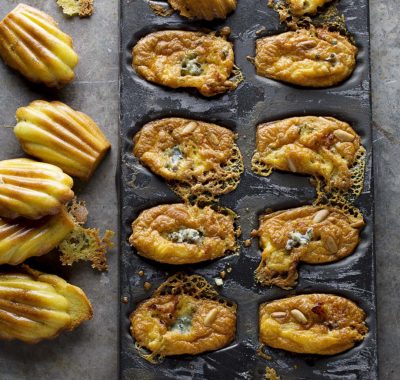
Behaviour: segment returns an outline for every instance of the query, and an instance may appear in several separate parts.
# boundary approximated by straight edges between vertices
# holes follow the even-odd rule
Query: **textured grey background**
[[[81,58],[74,82],[61,91],[44,91],[39,87],[31,85],[0,63],[0,126],[13,126],[15,109],[39,98],[62,100],[73,107],[87,113],[97,121],[113,144],[113,149],[89,184],[77,186],[80,197],[86,201],[91,214],[89,224],[99,227],[117,229],[117,204],[115,186],[115,169],[117,161],[118,97],[118,0],[95,0],[96,12],[92,19],[66,19],[55,4],[55,0],[25,0],[27,4],[35,6],[48,12],[59,22],[63,30],[74,38],[74,45]],[[376,222],[376,248],[378,279],[378,308],[380,355],[380,378],[386,380],[397,379],[398,357],[400,346],[400,307],[398,292],[400,261],[398,250],[400,244],[398,199],[400,195],[400,131],[397,126],[399,118],[395,111],[399,104],[400,88],[398,83],[400,51],[398,45],[400,4],[397,0],[371,1],[372,66],[373,110],[375,134]],[[93,272],[88,264],[77,264],[74,268],[63,273],[68,280],[84,289],[94,304],[95,318],[74,332],[64,334],[54,341],[29,346],[18,343],[0,343],[0,380],[23,379],[29,380],[44,379],[69,380],[82,379],[111,380],[117,378],[117,332],[118,280],[117,253],[114,249],[109,256],[110,270],[106,275]],[[0,159],[15,157],[22,155],[11,129],[0,128]],[[15,0],[2,0],[0,6],[0,19],[19,2]]]

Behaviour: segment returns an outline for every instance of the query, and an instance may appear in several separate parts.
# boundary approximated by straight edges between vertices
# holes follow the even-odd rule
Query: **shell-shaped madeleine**
[[[0,339],[10,340],[17,339],[29,343],[36,343],[44,339],[56,338],[63,330],[73,330],[84,321],[92,318],[92,307],[84,292],[79,288],[68,283],[58,276],[41,273],[25,266],[20,273],[0,273]]]
[[[202,19],[210,21],[216,18],[225,19],[227,15],[236,9],[236,0],[204,0],[200,1],[196,0],[168,0],[168,1],[172,8],[180,12],[180,15],[184,17]]]
[[[358,342],[363,340],[368,331],[365,321],[366,316],[364,311],[353,302],[345,298],[330,294],[304,294],[267,303],[261,305],[259,314],[260,342],[269,346],[297,353],[327,355],[333,355],[350,349]]]
[[[38,220],[19,219],[12,221],[4,219],[0,219],[0,264],[18,265],[30,257],[37,256],[41,256],[50,252],[61,243],[68,233],[72,231],[75,225],[65,208],[62,208],[60,213],[53,216],[48,216]]]
[[[15,159],[0,161],[0,217],[14,219],[18,217],[24,217],[30,219],[38,219],[44,216],[57,214],[64,203],[70,200],[74,197],[74,193],[71,189],[74,181],[59,168],[53,165],[34,161],[33,160],[21,158],[22,159]]]
[[[33,101],[29,106],[19,108],[16,113],[17,123],[14,129],[16,136],[25,152],[45,162],[58,166],[66,173],[84,180],[88,180],[111,146],[107,139],[94,121],[84,113],[76,111],[63,103],[59,102]]]
[[[73,69],[77,65],[79,58],[73,49],[71,37],[64,33],[57,27],[57,23],[47,14],[34,8],[21,3],[0,22],[0,55],[8,65],[19,72],[33,82],[43,83],[50,87],[60,87],[68,83],[74,79],[74,73]]]

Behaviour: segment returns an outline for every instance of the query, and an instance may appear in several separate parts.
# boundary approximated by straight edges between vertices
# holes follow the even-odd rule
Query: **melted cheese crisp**
[[[330,117],[305,116],[307,117],[296,117],[259,125],[257,131],[257,148],[253,160],[252,170],[262,175],[269,175],[265,170],[276,169],[303,174],[309,174],[325,180],[327,190],[335,189],[346,190],[353,185],[351,167],[355,162],[358,154],[362,148],[360,144],[360,138],[354,130],[346,123]]]
[[[197,195],[208,193],[213,196],[227,193],[234,190],[238,185],[243,168],[242,158],[239,150],[235,142],[236,136],[232,131],[214,124],[179,118],[166,118],[146,124],[136,135],[134,139],[134,153],[144,165],[148,167],[155,173],[165,178],[176,192],[185,199]]]
[[[256,53],[255,64],[258,75],[282,81],[301,86],[312,87],[329,87],[341,82],[350,76],[356,65],[357,48],[345,37],[336,32],[331,32],[325,29],[319,28],[313,30],[301,29],[259,39],[256,43]]]
[[[260,320],[260,342],[269,346],[296,353],[327,355],[332,355],[340,353],[353,347],[355,343],[363,340],[368,331],[365,321],[365,312],[351,301],[342,297],[326,294],[310,294],[286,298],[261,305],[259,314]]]
[[[356,217],[346,214],[339,209],[326,206],[306,206],[287,210],[275,212],[261,217],[259,230],[256,232],[260,239],[260,245],[263,250],[260,264],[256,271],[256,279],[264,285],[274,285],[284,288],[289,288],[295,285],[298,277],[297,266],[300,261],[310,264],[322,264],[337,261],[353,253],[359,242],[360,229],[365,225],[362,217]]]
[[[187,264],[210,260],[220,257],[228,252],[236,250],[236,235],[233,212],[224,214],[215,211],[209,207],[201,208],[184,204],[160,205],[159,206],[143,211],[132,225],[133,232],[128,242],[137,249],[139,255],[159,262],[171,264]]]
[[[285,0],[288,6],[291,13],[296,16],[303,16],[307,14],[312,15],[316,14],[319,7],[321,7],[327,3],[331,2],[333,0]]]
[[[44,339],[51,339],[56,337],[64,330],[73,330],[84,321],[92,318],[92,307],[84,292],[79,288],[69,284],[58,276],[45,274],[31,269],[24,265],[22,273],[0,273],[0,339],[10,340],[17,339],[29,343],[36,343]]]
[[[152,33],[141,39],[133,49],[133,66],[139,75],[152,82],[173,88],[186,87],[196,88],[203,96],[213,96],[227,91],[236,88],[238,83],[229,80],[233,72],[234,66],[234,55],[232,44],[226,40],[226,36],[217,37],[214,33],[207,34],[196,32],[173,30]]]
[[[203,1],[195,0],[168,0],[168,1],[172,8],[180,12],[180,15],[184,17],[201,19],[210,21],[216,18],[225,19],[229,13],[233,12],[236,8],[236,0],[201,0]]]
[[[236,324],[236,310],[214,300],[200,299],[187,295],[171,295],[167,294],[153,297],[140,304],[131,316],[131,332],[137,344],[148,349],[154,354],[165,356],[189,354],[194,355],[209,351],[215,351],[228,345],[235,338]]]

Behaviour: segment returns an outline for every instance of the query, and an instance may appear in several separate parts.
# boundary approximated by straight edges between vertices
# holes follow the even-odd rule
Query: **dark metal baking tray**
[[[284,30],[279,24],[277,13],[267,7],[267,0],[238,0],[238,9],[223,22],[193,22],[175,15],[166,18],[155,15],[145,0],[121,0],[120,153],[120,297],[127,297],[128,303],[121,302],[120,317],[120,378],[124,380],[141,379],[264,379],[266,365],[275,368],[283,380],[296,379],[368,380],[377,379],[377,357],[373,210],[374,212],[372,165],[368,0],[341,0],[338,7],[345,17],[348,29],[354,37],[359,50],[356,69],[351,78],[340,85],[327,89],[305,89],[258,77],[253,66],[246,57],[255,55],[256,32],[265,26],[267,34],[274,34]],[[221,197],[220,203],[233,209],[240,217],[239,221],[243,232],[241,240],[248,238],[251,230],[257,227],[259,215],[267,208],[278,210],[312,203],[316,195],[308,177],[275,172],[269,178],[260,177],[251,172],[250,163],[255,144],[256,124],[297,115],[328,115],[350,122],[360,135],[367,152],[367,160],[364,191],[355,203],[363,213],[367,224],[361,235],[361,242],[354,254],[336,263],[327,265],[301,265],[299,271],[300,277],[298,286],[291,291],[259,286],[255,282],[253,273],[261,258],[257,240],[247,249],[241,244],[240,253],[207,263],[181,267],[178,269],[204,276],[211,282],[228,264],[234,269],[224,282],[220,294],[238,303],[238,319],[236,339],[229,347],[213,352],[193,357],[168,358],[158,365],[151,364],[138,355],[129,332],[129,315],[140,301],[150,296],[153,290],[177,269],[171,266],[161,265],[139,257],[127,241],[131,231],[131,223],[141,211],[159,204],[179,202],[179,198],[168,188],[164,181],[139,164],[132,154],[132,137],[145,123],[162,117],[177,116],[214,122],[238,132],[238,143],[244,157],[246,170],[236,191]],[[151,32],[166,29],[215,30],[223,26],[230,26],[232,30],[231,39],[234,43],[236,63],[244,73],[246,79],[235,91],[209,99],[203,97],[194,90],[173,90],[150,83],[137,76],[131,65],[131,50],[138,39]],[[267,349],[271,361],[257,355],[258,342],[258,308],[260,303],[289,295],[311,292],[326,292],[345,296],[355,301],[366,311],[369,334],[362,343],[345,353],[329,357],[291,354],[281,350]],[[146,292],[143,287],[144,280],[153,283],[153,289]],[[137,276],[140,269],[146,273],[143,277]]]

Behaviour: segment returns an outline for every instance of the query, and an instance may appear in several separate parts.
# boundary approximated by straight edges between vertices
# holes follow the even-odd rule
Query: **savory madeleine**
[[[137,346],[145,348],[151,352],[151,356],[167,356],[188,354],[194,355],[209,351],[214,351],[224,347],[233,341],[236,331],[236,305],[219,297],[218,293],[214,291],[204,278],[196,275],[188,276],[179,274],[169,278],[149,299],[139,304],[131,316],[131,333],[136,342]]]
[[[139,40],[133,49],[133,66],[139,75],[149,81],[172,88],[187,87],[196,88],[203,96],[213,96],[236,88],[239,83],[229,80],[234,70],[234,54],[232,44],[226,40],[226,35],[218,36],[214,33],[206,34],[197,32],[174,30],[168,30],[152,33]]]
[[[74,193],[72,190],[73,182],[72,178],[67,175],[59,168],[53,165],[34,161],[29,159],[21,158],[0,161],[0,217],[14,219],[18,217],[24,217],[30,219],[39,219],[48,215],[54,215],[58,213],[63,205],[74,197]]]
[[[345,351],[351,348],[358,342],[363,340],[368,331],[365,321],[366,317],[364,311],[351,301],[345,298],[328,294],[309,294],[296,296],[278,300],[261,305],[259,313],[260,331],[260,342],[268,346],[296,353],[326,355],[334,355]]]
[[[77,177],[85,181],[89,179],[111,146],[107,139],[94,121],[84,113],[74,110],[65,104],[57,101],[50,102],[38,100],[31,103],[27,106],[19,108],[16,113],[17,124],[14,129],[15,134],[25,152],[43,161],[57,166],[69,175]]]
[[[27,78],[34,82],[42,83],[50,87],[61,87],[70,82],[74,79],[74,69],[78,62],[79,58],[73,49],[72,39],[58,28],[55,20],[45,13],[37,9],[24,4],[19,4],[16,8],[7,15],[0,23],[0,55],[9,66],[18,71]]]
[[[260,238],[260,245],[263,251],[261,261],[256,271],[256,278],[262,285],[275,285],[286,289],[295,285],[298,277],[297,266],[300,261],[310,264],[322,264],[337,261],[353,253],[360,240],[359,233],[365,222],[361,216],[356,217],[345,213],[340,209],[328,206],[306,206],[297,208],[265,214],[260,219],[260,225],[256,235]]]
[[[235,216],[232,211],[228,210],[224,213],[215,211],[210,207],[201,208],[184,204],[167,204],[154,207],[142,212],[132,225],[133,232],[129,240],[130,244],[135,247],[139,255],[159,262],[171,264],[190,264],[218,258],[237,248],[236,239],[237,232],[234,225]]]
[[[214,124],[180,118],[167,118],[147,123],[134,137],[134,153],[139,159],[141,163],[148,167],[155,173],[166,179],[174,191],[183,198],[187,200],[192,197],[207,194],[210,198],[233,191],[237,186],[240,180],[240,176],[244,169],[241,154],[235,142],[236,136],[232,131]]]
[[[68,283],[58,276],[46,274],[31,269],[23,265],[22,272],[0,273],[0,339],[10,340],[17,339],[27,343],[36,343],[44,339],[51,339],[56,337],[64,330],[70,331],[76,328],[83,322],[92,318],[92,306],[83,291],[79,288]]]
[[[282,81],[301,86],[312,87],[330,87],[343,81],[351,75],[356,65],[357,48],[347,38],[339,33],[320,28],[314,29],[300,29],[258,39],[256,43],[256,51],[255,64],[258,75]]]
[[[225,19],[229,13],[233,12],[236,8],[237,0],[204,0],[200,1],[196,0],[168,0],[171,7],[179,12],[181,16],[189,18],[193,18],[211,21],[216,18]]]
[[[29,220],[20,218],[15,220],[0,219],[0,264],[18,265],[30,257],[45,255],[57,247],[74,228],[75,224],[64,207],[58,214],[44,217],[38,220]]]
[[[257,129],[257,144],[252,163],[252,170],[261,175],[269,175],[268,170],[275,169],[302,174],[309,174],[323,179],[328,190],[334,189],[345,190],[349,189],[353,184],[351,168],[363,148],[360,144],[360,137],[347,123],[331,117],[304,116],[291,118],[259,125]]]

